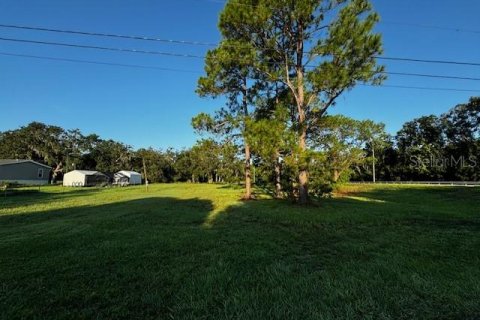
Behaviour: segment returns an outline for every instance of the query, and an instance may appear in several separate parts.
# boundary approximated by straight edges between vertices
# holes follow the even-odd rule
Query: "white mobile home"
[[[80,187],[95,186],[103,184],[108,183],[109,179],[106,175],[100,172],[96,171],[79,170],[75,170],[65,174],[63,180],[63,186],[76,187]]]
[[[142,177],[140,173],[133,171],[129,171],[123,170],[116,173],[115,174],[113,178],[113,183],[119,185],[138,185],[142,183]]]

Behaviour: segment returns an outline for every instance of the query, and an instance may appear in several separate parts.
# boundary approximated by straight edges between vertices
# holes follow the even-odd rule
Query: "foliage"
[[[147,177],[150,182],[172,182],[176,181],[207,182],[239,182],[239,171],[238,148],[230,142],[218,143],[211,140],[203,140],[189,150],[177,151],[171,149],[163,150],[145,149],[133,150],[131,146],[112,140],[104,140],[95,134],[84,136],[79,129],[71,130],[65,130],[59,127],[34,122],[25,127],[0,133],[0,159],[30,159],[53,166],[55,173],[53,179],[61,179],[61,174],[75,169],[88,170],[96,170],[111,176],[121,170],[134,170],[144,175],[144,162],[147,173]]]
[[[343,175],[343,180],[349,180],[349,170],[364,164],[370,159],[366,157],[365,150],[368,144],[373,144],[380,148],[380,142],[385,133],[383,124],[376,124],[372,121],[368,120],[362,121],[356,120],[339,115],[333,116],[325,116],[312,131],[311,145],[325,154],[325,158],[326,166],[330,168],[331,175],[331,179],[335,184]]]
[[[249,85],[248,79],[254,77],[254,70],[252,66],[255,57],[255,53],[252,46],[237,39],[239,35],[233,30],[225,30],[220,26],[223,38],[218,47],[208,51],[205,61],[205,76],[199,77],[197,92],[201,97],[214,97],[225,96],[227,100],[226,106],[217,111],[214,118],[204,113],[199,114],[192,121],[193,127],[198,131],[204,131],[224,135],[230,141],[242,141],[244,148],[245,199],[251,199],[251,172],[250,168],[251,158],[250,144],[246,137],[248,130],[248,124],[251,112],[250,108],[257,88]]]
[[[95,169],[101,172],[112,175],[112,174],[121,170],[130,170],[133,168],[131,166],[133,154],[131,147],[111,140],[101,140],[96,143],[95,148],[92,149],[90,155],[95,161]]]
[[[379,150],[379,175],[381,179],[389,181],[396,180],[444,180],[479,181],[480,174],[480,99],[473,96],[468,103],[458,105],[446,113],[439,116],[431,115],[418,118],[404,124],[402,128],[397,134],[394,141],[390,141],[385,148]],[[363,179],[370,175],[367,170],[363,170]]]
[[[0,136],[0,158],[25,159],[40,161],[53,167],[55,175],[64,165],[67,155],[65,152],[64,138],[68,137],[66,132],[61,128],[57,126],[51,126],[37,122],[33,122],[28,125],[15,130],[3,132]]]
[[[406,122],[395,136],[388,136],[383,125],[367,120],[355,120],[339,115],[325,115],[310,128],[307,143],[309,151],[303,153],[298,149],[296,132],[292,126],[288,101],[292,97],[287,94],[271,91],[268,97],[256,100],[256,107],[249,120],[244,122],[249,128],[242,136],[248,140],[252,153],[252,175],[257,185],[270,190],[278,196],[298,197],[298,185],[299,157],[303,156],[309,163],[310,194],[319,196],[330,191],[338,184],[352,179],[356,181],[372,181],[373,163],[378,181],[419,180],[465,180],[478,181],[480,177],[480,98],[471,98],[468,103],[458,105],[440,116],[426,116]],[[244,177],[244,147],[231,135],[225,136],[233,139],[217,140],[209,138],[198,141],[192,148],[178,151],[171,149],[162,150],[148,149],[135,150],[126,144],[111,140],[105,140],[94,134],[85,135],[79,130],[66,130],[59,127],[36,122],[15,130],[0,132],[0,159],[15,158],[30,159],[50,165],[54,170],[53,180],[60,180],[62,173],[75,169],[97,170],[111,175],[120,170],[134,170],[144,174],[143,160],[146,166],[148,181],[153,182],[214,182],[239,183]],[[204,114],[195,118],[199,127],[211,128],[215,120]]]
[[[372,31],[379,17],[373,12],[370,4],[367,0],[333,1],[327,0],[323,1],[301,0],[294,1],[262,0],[258,1],[240,0],[229,0],[220,16],[219,28],[223,38],[221,45],[207,55],[205,68],[209,76],[199,79],[200,89],[207,88],[206,92],[213,95],[226,94],[229,105],[238,105],[239,97],[243,98],[244,111],[242,117],[248,116],[246,105],[265,95],[265,91],[277,89],[276,95],[288,91],[291,99],[288,103],[290,118],[289,129],[297,134],[297,144],[294,157],[298,174],[299,201],[305,204],[308,200],[308,183],[310,159],[307,144],[309,129],[317,123],[342,93],[354,87],[358,82],[378,84],[384,79],[382,66],[377,66],[375,57],[382,52],[381,37]],[[248,118],[243,121],[245,130],[248,134],[249,128],[244,124]],[[205,90],[200,90],[201,94],[205,94]]]
[[[420,179],[428,180],[432,179],[435,180],[442,176],[443,172],[442,167],[432,165],[429,160],[432,159],[442,159],[442,150],[446,144],[443,139],[441,123],[440,119],[432,115],[419,118],[404,124],[402,129],[397,133],[397,145],[401,156],[400,161],[402,171],[399,175],[403,178],[413,175],[411,173],[417,173]]]
[[[448,180],[480,180],[480,97],[474,97],[466,104],[460,104],[442,116],[443,134],[445,138],[445,144],[444,157],[451,160],[450,165],[445,168],[445,178]],[[453,162],[453,160],[463,162],[459,165]]]

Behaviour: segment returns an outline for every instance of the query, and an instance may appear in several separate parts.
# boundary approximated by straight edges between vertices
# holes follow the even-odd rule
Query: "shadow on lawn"
[[[177,317],[200,318],[209,315],[213,318],[232,318],[244,312],[247,317],[269,318],[268,309],[247,311],[261,299],[277,305],[281,314],[284,300],[294,292],[298,295],[297,308],[310,308],[305,302],[313,302],[320,297],[311,298],[313,288],[302,288],[302,283],[311,273],[328,268],[347,256],[336,248],[344,239],[328,229],[320,231],[316,225],[303,225],[298,221],[302,208],[284,201],[260,200],[245,202],[218,210],[210,200],[153,197],[101,205],[91,205],[40,212],[0,216],[0,284],[0,306],[6,318],[50,318],[71,319],[73,313],[78,318],[152,319]],[[273,290],[281,290],[276,294],[270,295]]]
[[[56,219],[102,219],[120,218],[119,223],[126,219],[128,221],[143,218],[142,222],[148,224],[151,219],[160,221],[172,225],[178,222],[191,221],[204,228],[225,227],[233,222],[238,223],[252,223],[264,221],[268,223],[278,223],[286,225],[293,223],[316,225],[337,223],[350,225],[358,222],[389,223],[399,220],[419,225],[423,221],[429,224],[437,220],[440,225],[477,225],[477,222],[473,223],[468,222],[470,218],[462,219],[476,212],[475,202],[480,200],[480,190],[468,188],[456,188],[444,187],[410,188],[393,188],[350,191],[332,199],[318,199],[313,205],[305,207],[297,205],[288,200],[263,199],[237,203],[226,208],[215,208],[212,201],[198,198],[184,199],[156,197],[99,205],[92,205],[29,213],[0,216],[0,225],[14,221],[19,223],[26,222],[40,222],[49,221],[54,223]],[[92,189],[69,190],[65,192],[52,193],[44,192],[24,192],[18,195],[24,197],[21,201],[22,206],[36,205],[42,203],[66,200],[70,198],[90,196],[102,190]],[[425,211],[425,205],[433,211],[447,210],[442,219],[432,219],[431,212]],[[18,199],[8,199],[0,208],[18,207]],[[466,211],[465,212],[449,211],[451,207]],[[458,201],[462,202],[462,208],[457,206]],[[413,210],[407,210],[409,206]]]
[[[0,216],[0,298],[1,318],[9,319],[22,318],[57,319],[85,318],[145,319],[167,314],[177,288],[183,284],[178,275],[189,276],[185,269],[194,269],[200,267],[194,257],[207,250],[205,242],[210,249],[215,245],[204,231],[203,224],[207,216],[213,209],[212,201],[197,199],[182,199],[153,197],[100,205],[90,205],[40,212]]]
[[[0,226],[5,222],[30,223],[41,223],[46,222],[53,223],[64,220],[75,221],[81,222],[82,220],[91,221],[101,221],[113,219],[120,225],[125,222],[129,222],[138,219],[137,223],[143,223],[147,225],[154,221],[171,220],[170,224],[180,221],[186,221],[190,219],[200,224],[204,221],[213,208],[212,202],[208,200],[192,199],[181,199],[165,197],[153,197],[134,200],[97,205],[95,204],[29,213],[6,215],[0,216]],[[53,197],[41,196],[40,199],[44,199],[50,201],[61,201],[71,197],[86,196],[93,194],[96,190],[86,190],[84,191],[70,191],[64,194],[58,194],[54,193]],[[37,203],[35,198],[31,198],[32,205]]]
[[[76,198],[85,196],[89,196],[103,189],[95,188],[80,188],[76,189],[66,188],[59,192],[53,192],[45,191],[46,188],[27,188],[29,189],[21,188],[19,189],[12,189],[8,190],[8,194],[6,196],[2,193],[0,193],[0,208],[13,208],[19,205],[19,201],[23,206],[35,205],[49,202],[66,200],[72,198]]]
[[[185,199],[154,197],[100,205],[92,205],[19,215],[0,216],[0,265],[3,271],[0,275],[0,307],[7,318],[50,318],[71,319],[73,314],[78,318],[154,319],[159,318],[284,318],[288,315],[292,318],[347,317],[354,315],[361,318],[367,314],[383,314],[401,318],[403,310],[416,310],[416,315],[440,310],[449,315],[448,301],[431,297],[444,295],[451,279],[442,277],[443,265],[451,264],[473,274],[466,246],[461,251],[458,246],[475,235],[479,224],[468,225],[469,232],[458,238],[459,225],[442,223],[441,227],[428,220],[416,221],[415,230],[403,223],[412,217],[408,211],[397,203],[419,192],[414,201],[426,200],[422,189],[363,192],[348,198],[322,200],[318,205],[304,208],[287,201],[259,200],[238,203],[226,208],[215,208],[213,201],[197,198]],[[431,281],[440,289],[430,288],[423,282],[413,283],[416,259],[428,261],[420,267],[440,278]],[[442,197],[429,196],[433,210],[442,206]],[[452,311],[467,302],[454,295]],[[466,281],[458,286],[467,293],[475,288]],[[418,305],[419,296],[430,303]],[[440,264],[426,258],[433,254]],[[449,237],[451,230],[457,232]],[[378,200],[366,201],[362,198]]]
[[[380,200],[386,202],[415,202],[427,200],[431,198],[437,201],[465,201],[480,200],[480,188],[474,187],[429,186],[401,186],[397,187],[393,186],[384,186],[378,185],[375,187],[366,189],[356,188],[355,186],[348,188],[346,193],[340,192],[340,195],[347,195],[360,196],[372,199]]]

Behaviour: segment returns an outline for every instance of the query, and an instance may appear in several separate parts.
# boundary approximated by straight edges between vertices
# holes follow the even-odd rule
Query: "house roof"
[[[0,166],[3,165],[11,165],[23,163],[33,163],[40,166],[51,169],[51,167],[47,165],[31,160],[17,159],[0,159]]]
[[[80,173],[84,175],[106,175],[102,173],[97,171],[81,170],[72,170],[74,171],[70,171],[69,173],[74,172]]]
[[[142,175],[139,173],[134,171],[122,170],[118,172],[117,173],[117,174],[126,175],[126,176],[137,175]]]

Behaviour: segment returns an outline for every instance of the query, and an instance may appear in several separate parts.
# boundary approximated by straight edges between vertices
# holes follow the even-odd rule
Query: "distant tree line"
[[[321,195],[330,191],[336,184],[352,180],[359,181],[373,181],[373,166],[378,181],[447,181],[451,180],[480,181],[480,98],[471,98],[468,103],[459,105],[439,116],[429,115],[405,123],[400,131],[394,136],[385,133],[385,125],[368,120],[359,121],[340,115],[327,115],[311,129],[309,136],[310,182],[310,194]],[[0,158],[32,159],[52,166],[52,181],[60,181],[64,173],[74,169],[95,170],[111,175],[119,170],[134,170],[144,174],[144,162],[149,182],[238,183],[244,181],[244,142],[234,134],[214,134],[199,141],[189,149],[177,150],[134,149],[129,145],[115,141],[102,139],[96,134],[84,135],[79,129],[69,130],[33,121],[28,125],[15,130],[0,132]],[[297,197],[297,167],[295,143],[295,136],[283,128],[282,123],[263,118],[251,119],[246,136],[250,145],[250,167],[252,171],[252,184],[266,188],[278,197]],[[193,126],[198,129],[200,116],[193,119]],[[205,119],[200,120],[205,126]]]
[[[388,181],[480,181],[480,97],[472,97],[468,103],[458,105],[447,112],[439,116],[434,115],[424,116],[405,123],[400,131],[394,136],[382,141],[381,147],[375,145],[377,174],[381,180]],[[371,167],[365,166],[358,168],[352,177],[356,180],[370,180],[372,175]],[[372,157],[372,147],[370,144],[366,150],[367,156]]]
[[[384,125],[368,120],[361,121],[338,115],[326,115],[312,130],[309,136],[310,180],[310,194],[321,195],[332,190],[335,184],[352,180],[359,181],[372,181],[374,167],[378,181],[448,181],[452,180],[471,181],[480,181],[480,98],[471,98],[468,103],[459,105],[439,116],[429,115],[405,123],[400,131],[393,136],[386,133]],[[244,146],[241,139],[235,139],[235,135],[214,135],[199,141],[190,149],[176,150],[134,149],[129,145],[115,141],[102,139],[96,134],[84,135],[79,129],[69,130],[33,121],[28,125],[15,130],[0,132],[0,158],[31,159],[50,165],[52,169],[52,181],[60,181],[64,173],[74,169],[95,170],[111,175],[119,170],[134,170],[143,173],[144,162],[149,182],[238,183],[244,181]],[[253,184],[270,189],[277,197],[296,196],[297,168],[294,136],[283,130],[279,124],[260,118],[249,123],[250,129],[247,134],[251,149],[250,164]],[[198,127],[198,117],[193,120],[194,127]]]
[[[177,151],[172,149],[162,150],[156,150],[151,148],[134,150],[131,146],[117,141],[101,139],[97,134],[83,135],[79,129],[67,130],[60,127],[37,122],[33,122],[28,125],[15,130],[0,132],[0,159],[28,159],[37,161],[52,166],[52,181],[61,180],[64,173],[75,169],[99,171],[111,176],[121,170],[133,170],[144,174],[143,162],[147,173],[147,177],[150,182],[174,182],[178,181],[205,182],[236,182],[241,174],[241,165],[238,159],[236,146],[227,143],[221,144],[212,140],[201,140],[191,148]]]

